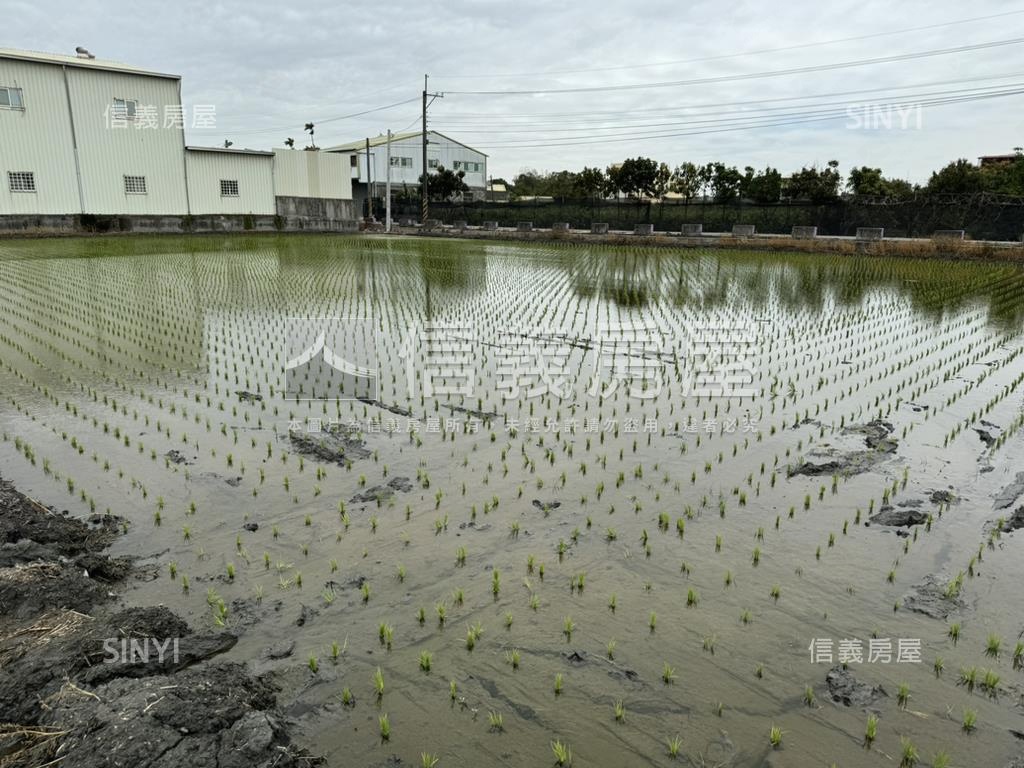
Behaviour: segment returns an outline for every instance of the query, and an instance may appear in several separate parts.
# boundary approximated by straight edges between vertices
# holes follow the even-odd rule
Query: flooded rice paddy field
[[[38,240],[0,243],[0,474],[30,496],[80,516],[109,513],[128,518],[114,552],[138,555],[153,574],[124,595],[134,605],[165,604],[195,624],[241,636],[229,657],[274,674],[301,742],[333,765],[508,765],[861,766],[1008,766],[1024,751],[1021,584],[1024,573],[1021,502],[1024,273],[1014,266],[836,256],[481,244],[407,239],[260,238]],[[360,318],[326,336],[379,375],[361,399],[338,399],[322,355],[286,374],[286,366],[318,331],[302,318]],[[742,395],[698,391],[696,374],[729,359]]]

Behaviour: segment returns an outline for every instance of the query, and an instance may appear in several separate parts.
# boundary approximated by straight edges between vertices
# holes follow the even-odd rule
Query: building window
[[[390,160],[391,167],[412,168],[413,166],[413,158],[409,157],[404,157],[392,156]]]
[[[115,119],[130,120],[134,120],[136,115],[137,107],[137,101],[128,99],[114,98],[113,116]]]
[[[353,169],[358,167],[358,157],[355,153],[350,156],[350,165]]]
[[[239,197],[239,182],[236,180],[228,180],[222,179],[220,182],[220,193],[222,197]]]
[[[145,176],[128,175],[124,175],[124,189],[126,194],[139,194],[143,195],[147,194],[146,180]]]
[[[24,109],[22,88],[0,86],[0,108],[19,109]]]
[[[457,171],[461,170],[465,172],[478,173],[483,171],[483,164],[478,162],[458,161],[453,161],[453,170]]]
[[[27,171],[8,171],[9,190],[12,192],[25,192],[32,193],[36,192],[34,173]]]
[[[439,166],[439,158],[429,158],[427,162],[428,168],[436,170]]]

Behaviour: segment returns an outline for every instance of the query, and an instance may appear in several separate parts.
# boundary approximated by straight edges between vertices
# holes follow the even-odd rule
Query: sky
[[[835,159],[844,173],[857,166],[881,167],[886,175],[924,183],[932,171],[957,158],[1008,153],[1024,142],[1024,3],[997,1],[788,0],[784,3],[645,0],[641,2],[498,0],[276,3],[258,2],[8,0],[0,46],[70,54],[80,44],[99,57],[181,75],[188,144],[264,149],[282,146],[289,136],[301,147],[310,141],[303,124],[313,122],[319,147],[418,127],[424,73],[431,92],[444,93],[429,106],[429,126],[488,154],[488,174],[509,179],[524,170],[550,171],[607,165],[642,154],[674,167],[685,161],[793,170]],[[193,129],[190,118],[194,105],[214,106],[215,126]]]

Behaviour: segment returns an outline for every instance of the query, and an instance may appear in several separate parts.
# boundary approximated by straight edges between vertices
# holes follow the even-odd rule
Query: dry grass
[[[24,726],[13,724],[0,724],[0,768],[16,765],[34,765],[40,768],[58,763],[60,759],[51,760],[61,739],[68,731],[38,726]]]

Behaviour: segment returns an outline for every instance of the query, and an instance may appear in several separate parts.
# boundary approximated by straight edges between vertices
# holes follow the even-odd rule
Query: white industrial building
[[[121,216],[172,217],[216,215],[287,216],[336,220],[353,219],[351,166],[347,157],[316,151],[277,150],[273,152],[185,146],[180,76],[150,71],[81,54],[75,56],[0,49],[0,216]]]
[[[388,136],[382,135],[326,148],[324,152],[344,154],[348,156],[357,204],[362,205],[368,190],[374,198],[384,198],[388,172]],[[467,199],[484,199],[487,176],[487,155],[443,134],[427,130],[427,167],[433,173],[439,166],[457,172],[464,172],[464,182],[469,188]],[[397,195],[402,189],[419,190],[419,180],[423,174],[422,131],[392,134],[390,141],[390,163],[392,190]]]

